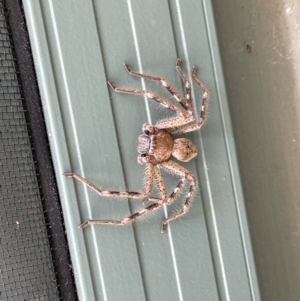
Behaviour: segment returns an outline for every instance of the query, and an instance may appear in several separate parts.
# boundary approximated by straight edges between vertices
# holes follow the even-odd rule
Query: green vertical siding
[[[260,300],[256,280],[230,121],[211,7],[209,1],[100,1],[37,1],[23,0],[25,9],[56,170],[78,291],[81,300],[203,300],[207,301],[222,300]],[[112,91],[105,82],[109,79],[120,86],[137,87],[143,86],[169,97],[158,84],[141,81],[128,75],[121,64],[126,60],[134,69],[167,77],[180,90],[181,84],[174,67],[177,57],[183,58],[183,68],[189,72],[194,64],[199,67],[199,76],[210,90],[211,96],[207,123],[202,130],[188,135],[198,147],[199,153],[197,159],[183,165],[198,176],[199,188],[190,211],[187,215],[171,224],[168,234],[162,235],[159,227],[167,212],[161,210],[127,227],[91,227],[81,231],[76,227],[87,218],[122,218],[141,208],[141,201],[114,200],[102,198],[79,183],[62,177],[62,173],[71,171],[81,174],[104,188],[116,190],[122,189],[141,190],[143,185],[143,167],[137,164],[136,146],[143,122],[154,122],[170,114],[140,97],[118,94]],[[179,180],[176,176],[164,175],[170,193]],[[201,103],[201,90],[195,89],[195,102],[198,108]],[[182,206],[180,197],[175,205],[167,209],[168,213]]]

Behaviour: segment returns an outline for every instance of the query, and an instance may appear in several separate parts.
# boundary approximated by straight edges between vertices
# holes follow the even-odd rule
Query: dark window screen
[[[34,132],[29,129],[37,125],[30,125],[30,116],[26,104],[26,96],[23,92],[21,70],[16,54],[18,50],[12,47],[17,47],[13,38],[13,29],[9,18],[19,11],[18,17],[23,17],[19,1],[6,1],[0,0],[0,300],[28,300],[32,301],[41,300],[75,300],[74,287],[73,279],[69,261],[65,260],[66,244],[59,244],[65,239],[62,222],[52,222],[48,215],[50,211],[40,178],[41,174],[48,173],[52,170],[48,165],[47,171],[40,169],[38,162],[50,162],[50,154],[43,152],[44,158],[37,158],[38,154],[34,141]],[[26,75],[35,76],[31,61],[27,65]],[[60,267],[60,261],[70,268],[58,272],[56,267]],[[62,233],[58,234],[52,231],[58,223]],[[56,215],[56,219],[61,219],[60,211],[55,204]],[[23,25],[23,33],[25,28],[24,22],[14,28],[18,31]],[[63,283],[68,283],[66,286],[69,292],[65,293]],[[35,141],[41,140],[36,134]],[[56,191],[56,187],[51,187],[52,191]],[[58,236],[60,241],[54,241]],[[63,247],[61,251],[57,246]]]

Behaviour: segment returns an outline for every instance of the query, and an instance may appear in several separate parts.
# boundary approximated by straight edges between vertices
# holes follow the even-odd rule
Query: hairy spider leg
[[[130,216],[120,220],[88,220],[79,226],[78,228],[82,229],[89,225],[108,225],[123,226],[127,224],[132,223],[135,219],[146,215],[162,207],[163,206],[163,202],[157,202],[131,215]]]
[[[120,220],[88,220],[79,226],[80,230],[89,225],[113,225],[122,226],[131,223],[136,219],[140,217],[144,216],[156,210],[161,208],[167,201],[167,193],[163,179],[161,174],[157,166],[153,166],[153,170],[152,171],[154,180],[158,188],[159,192],[161,198],[147,198],[143,203],[143,205],[149,204],[150,202],[154,202],[151,205],[137,212],[130,215],[130,216]]]
[[[162,175],[157,166],[156,167],[155,165],[153,177],[154,175],[154,181],[158,189],[160,196],[160,198],[156,198],[152,197],[147,198],[143,203],[144,206],[146,206],[150,203],[152,202],[155,203],[161,203],[166,204],[168,200],[166,186],[165,188],[165,183],[163,179]]]
[[[192,78],[201,89],[203,93],[202,96],[202,102],[199,122],[191,124],[180,126],[171,131],[171,134],[181,134],[193,131],[200,129],[203,125],[206,119],[206,115],[209,97],[209,92],[203,83],[198,79],[196,74],[198,69],[195,65],[192,71]]]
[[[169,82],[165,78],[151,75],[144,74],[133,70],[131,68],[127,63],[124,63],[124,66],[130,75],[131,75],[154,81],[159,81],[162,85],[164,87],[168,90],[181,105],[184,109],[188,111],[189,114],[193,114],[193,107],[192,109],[190,98],[191,100],[191,92],[190,94],[191,85],[189,80],[183,73],[180,67],[180,63],[181,61],[182,60],[178,59],[176,64],[176,68],[185,84],[187,88],[187,99],[184,99]]]
[[[157,102],[164,107],[169,109],[179,115],[188,117],[186,116],[189,116],[178,107],[167,101],[151,91],[147,90],[137,89],[132,89],[117,87],[110,81],[108,81],[108,83],[114,90],[115,91],[121,93],[137,95],[144,95],[151,99],[155,100]]]
[[[187,111],[191,111],[193,114],[194,116],[194,111],[193,107],[191,89],[191,83],[189,79],[182,70],[180,65],[181,61],[182,60],[178,58],[176,64],[176,69],[185,85],[186,97],[185,103],[186,109]]]
[[[98,188],[95,184],[77,174],[73,173],[64,173],[63,175],[68,178],[74,178],[80,182],[81,182],[86,185],[91,189],[101,196],[106,197],[128,198],[137,199],[146,198],[151,192],[153,188],[153,180],[154,170],[158,168],[151,163],[147,163],[146,165],[145,172],[145,187],[144,192],[140,192],[120,191],[114,191],[102,190]]]
[[[172,104],[151,91],[147,90],[137,89],[132,89],[116,87],[111,81],[108,81],[108,83],[114,90],[115,91],[121,93],[137,95],[144,95],[151,99],[155,100],[158,103],[164,107],[169,109],[175,113],[176,113],[176,116],[166,119],[157,122],[155,126],[160,129],[165,129],[169,128],[176,127],[189,123],[195,119],[194,115],[189,114],[178,107]]]
[[[182,178],[175,189],[168,199],[167,204],[172,204],[176,198],[180,193],[188,180],[191,180],[189,191],[188,193],[182,209],[179,211],[173,214],[165,220],[164,220],[162,224],[161,233],[166,232],[168,224],[172,221],[178,218],[187,213],[190,208],[192,201],[194,195],[196,190],[196,178],[191,172],[175,162],[171,160],[163,162],[159,166],[166,171],[173,174],[178,175]]]
[[[154,211],[158,209],[164,205],[167,201],[167,193],[163,179],[158,167],[150,163],[149,162],[146,166],[145,182],[146,182],[145,192],[141,193],[136,192],[120,191],[107,191],[101,190],[96,186],[92,183],[84,178],[76,174],[72,173],[68,173],[62,174],[66,177],[72,177],[86,185],[98,194],[105,197],[135,198],[142,198],[146,197],[151,193],[153,186],[153,179],[158,187],[161,198],[147,198],[143,204],[147,204],[150,202],[155,203],[137,212],[130,215],[130,216],[120,220],[88,220],[79,226],[80,229],[82,229],[89,225],[118,225],[122,226],[132,222],[137,218],[141,217]]]

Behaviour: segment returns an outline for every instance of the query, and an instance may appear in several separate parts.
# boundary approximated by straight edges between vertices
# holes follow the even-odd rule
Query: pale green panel
[[[205,300],[241,300],[259,300],[258,292],[238,172],[223,80],[210,3],[195,1],[109,1],[25,1],[24,4],[52,149],[78,291],[81,300]],[[81,231],[76,227],[87,218],[117,219],[122,218],[142,208],[141,201],[106,199],[92,192],[81,184],[62,177],[62,173],[72,171],[80,174],[105,189],[120,190],[128,189],[138,191],[143,189],[143,167],[137,164],[137,139],[143,123],[156,121],[171,115],[168,111],[140,97],[115,93],[107,85],[108,78],[120,86],[151,89],[169,99],[170,95],[157,84],[145,82],[128,75],[121,63],[128,62],[134,69],[166,77],[182,92],[180,79],[175,69],[177,56],[183,58],[183,67],[189,74],[194,63],[200,67],[199,75],[212,93],[207,122],[201,133],[188,134],[198,147],[199,153],[197,159],[183,165],[198,176],[199,186],[192,208],[187,215],[171,224],[168,234],[160,234],[160,227],[166,213],[163,209],[126,227],[94,226]],[[164,174],[169,194],[179,182],[178,177]],[[183,194],[167,213],[181,209],[184,198]],[[195,104],[199,109],[201,105],[201,91],[195,89]]]

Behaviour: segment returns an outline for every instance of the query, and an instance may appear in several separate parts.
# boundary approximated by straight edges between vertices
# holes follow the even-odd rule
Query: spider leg
[[[158,103],[164,107],[169,109],[179,115],[180,115],[180,117],[185,119],[189,117],[187,113],[182,111],[180,108],[167,101],[161,97],[152,92],[148,90],[138,89],[131,89],[118,87],[114,85],[111,81],[108,81],[108,83],[114,90],[115,91],[121,93],[137,95],[144,95],[151,99],[155,100]]]
[[[148,75],[132,70],[130,66],[126,63],[124,63],[124,66],[130,75],[131,75],[151,80],[160,82],[164,88],[165,87],[168,90],[181,105],[185,110],[190,111],[192,112],[191,108],[187,103],[187,102],[174,88],[165,78],[151,75]],[[179,67],[180,59],[177,60],[176,68],[180,70],[179,73],[181,76],[181,72],[184,75]],[[186,80],[186,76],[185,79],[183,80]],[[191,86],[190,83],[189,86]],[[190,98],[190,93],[189,96]]]
[[[170,133],[173,134],[173,130],[174,131],[184,125],[191,122],[195,119],[193,115],[188,115],[190,116],[185,117],[178,115],[173,117],[172,117],[160,120],[161,121],[156,122],[155,127],[159,129],[166,129],[175,128],[175,130],[173,129],[171,129]]]
[[[155,166],[154,169],[154,181],[158,189],[160,194],[160,198],[153,198],[155,197],[147,198],[143,203],[143,205],[146,206],[150,203],[152,202],[155,203],[160,203],[165,204],[167,201],[167,192],[163,178],[157,166]]]
[[[131,215],[130,216],[120,220],[88,220],[79,226],[78,228],[82,229],[89,225],[108,225],[123,226],[127,224],[131,223],[136,219],[140,217],[150,213],[162,207],[163,203],[162,202],[158,202],[158,203],[151,204],[151,205]]]
[[[73,178],[81,182],[86,185],[91,189],[101,196],[106,197],[128,198],[139,199],[147,197],[151,192],[153,187],[153,176],[157,167],[150,163],[146,163],[145,180],[145,187],[144,192],[140,192],[120,191],[113,191],[103,190],[99,189],[96,185],[84,178],[77,174],[73,173],[64,173],[63,175],[68,178]]]
[[[206,119],[206,113],[208,104],[209,96],[209,92],[203,83],[198,79],[196,75],[198,67],[194,66],[192,72],[192,78],[201,89],[203,93],[202,96],[202,102],[199,122],[192,124],[185,125],[180,127],[178,127],[171,131],[171,134],[180,134],[197,130],[201,128],[204,123]]]
[[[161,231],[162,233],[166,232],[168,224],[172,221],[178,218],[187,213],[190,208],[192,200],[196,190],[196,179],[194,175],[189,171],[180,165],[173,161],[169,160],[160,164],[159,166],[168,172],[176,175],[180,175],[181,179],[171,195],[169,197],[167,201],[168,205],[174,202],[176,198],[182,190],[188,180],[191,180],[189,191],[182,209],[170,216],[165,220],[163,221]]]
[[[180,66],[181,61],[182,60],[178,58],[176,64],[176,69],[185,85],[186,94],[185,107],[187,111],[192,111],[190,112],[194,113],[193,108],[192,102],[191,87],[191,83],[189,79],[182,70]]]

